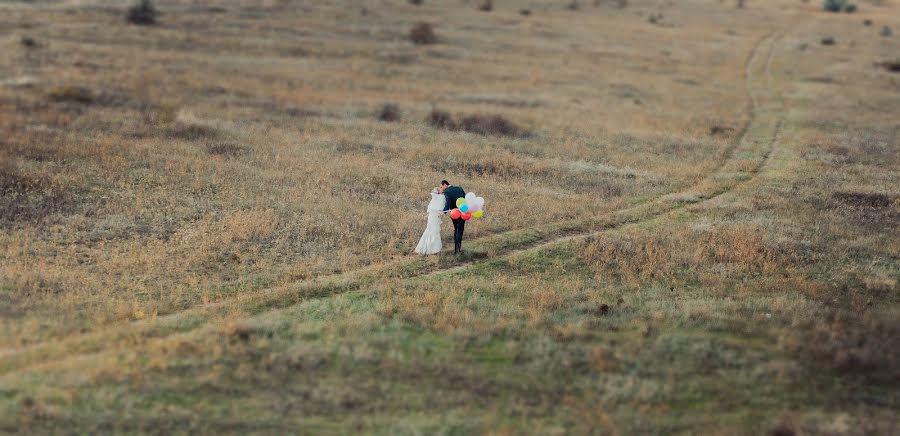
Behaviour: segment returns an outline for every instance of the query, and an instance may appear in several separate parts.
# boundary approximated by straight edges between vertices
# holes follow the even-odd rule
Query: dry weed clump
[[[237,157],[243,155],[247,152],[246,148],[238,144],[231,142],[224,141],[222,142],[217,142],[207,145],[207,152],[212,155],[221,156],[231,158]]]
[[[193,123],[177,123],[165,129],[166,136],[172,139],[177,139],[189,141],[194,141],[204,139],[211,139],[218,138],[220,135],[219,131],[214,127]]]
[[[89,87],[70,85],[66,85],[51,89],[47,94],[47,96],[50,100],[58,102],[72,102],[84,104],[86,105],[94,103],[96,99],[96,95]]]
[[[22,223],[36,222],[55,213],[66,213],[71,212],[75,205],[71,191],[44,177],[36,177],[22,173],[9,162],[4,162],[0,167],[0,228],[10,228]]]
[[[412,43],[419,45],[433,44],[438,41],[431,24],[426,22],[419,22],[409,31],[409,38]]]
[[[40,47],[40,45],[33,37],[27,36],[21,36],[20,41],[21,45],[26,48],[31,49]]]
[[[378,120],[386,122],[395,122],[401,120],[401,113],[398,105],[393,103],[386,103],[379,108],[378,116]]]
[[[460,115],[458,120],[454,121],[453,117],[447,112],[435,109],[430,112],[426,118],[426,123],[433,127],[448,130],[458,130],[488,136],[496,136],[519,137],[524,136],[524,130],[503,116],[494,114],[480,114]]]
[[[138,3],[129,8],[126,17],[127,22],[138,25],[152,26],[157,24],[157,19],[159,15],[159,11],[156,9],[151,0],[140,0]]]
[[[858,208],[884,208],[889,207],[896,202],[900,202],[900,197],[897,197],[882,193],[874,192],[835,192],[832,197],[841,203]]]
[[[801,329],[782,339],[783,345],[790,351],[804,353],[812,359],[838,369],[856,372],[875,379],[896,377],[896,370],[900,365],[900,348],[896,347],[897,338],[900,338],[900,325],[897,312],[873,312],[858,314],[842,311],[827,315],[807,328]]]
[[[876,66],[880,67],[884,69],[889,72],[896,73],[900,73],[900,60],[894,60],[890,61],[884,61],[876,63]]]
[[[435,128],[442,129],[452,130],[456,129],[456,124],[449,113],[445,111],[434,109],[428,115],[425,120],[427,124]]]
[[[487,136],[491,135],[498,136],[508,136],[513,137],[522,135],[521,129],[510,121],[499,115],[476,114],[463,117],[458,124],[460,129],[471,133],[475,133]]]

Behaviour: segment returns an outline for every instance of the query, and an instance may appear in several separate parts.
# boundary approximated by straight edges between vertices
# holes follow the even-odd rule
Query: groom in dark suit
[[[445,212],[456,208],[456,203],[459,198],[465,198],[465,192],[462,187],[452,185],[446,180],[441,181],[441,187],[446,198],[446,202],[444,210]],[[454,253],[458,253],[461,252],[461,246],[464,230],[465,220],[461,218],[452,219],[454,230]]]

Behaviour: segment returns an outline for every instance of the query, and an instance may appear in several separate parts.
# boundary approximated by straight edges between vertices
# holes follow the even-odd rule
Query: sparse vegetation
[[[95,102],[96,95],[90,88],[83,86],[69,85],[52,88],[47,95],[50,100],[61,102],[72,102],[84,104],[90,104]]]
[[[436,128],[443,129],[452,130],[456,129],[456,124],[453,120],[449,112],[433,109],[426,118],[426,123],[431,126]]]
[[[195,141],[205,139],[211,139],[219,137],[219,133],[217,129],[213,127],[195,123],[177,123],[167,128],[166,133],[168,138],[190,141]]]
[[[900,73],[900,60],[896,60],[892,61],[884,61],[876,63],[876,65],[890,72],[896,73]]]
[[[823,10],[830,12],[841,12],[852,13],[857,10],[857,5],[847,0],[823,0]]]
[[[889,37],[893,35],[892,27],[885,25],[882,29],[880,33],[881,36],[885,37]]]
[[[156,25],[159,14],[159,12],[153,4],[151,0],[139,0],[136,4],[130,7],[127,12],[126,18],[129,23],[140,25],[149,26]]]
[[[400,121],[401,117],[401,113],[398,105],[393,103],[384,103],[380,108],[378,114],[378,120],[386,122],[393,122]]]
[[[493,0],[480,0],[480,2],[478,6],[478,10],[485,12],[489,12],[493,10]]]
[[[521,136],[523,133],[522,129],[502,116],[494,114],[480,114],[460,115],[457,120],[453,120],[452,116],[447,112],[435,109],[429,113],[426,119],[426,123],[433,127],[448,130],[460,130],[487,136],[507,136],[512,137]]]
[[[826,37],[822,37],[820,41],[822,45],[830,46],[836,44],[836,41],[834,37],[830,36],[824,36]]]
[[[36,48],[39,46],[38,45],[37,41],[33,38],[29,36],[23,36],[20,40],[21,45],[27,48]]]
[[[243,147],[235,143],[226,141],[220,141],[208,145],[207,150],[210,154],[225,157],[237,157],[245,154],[247,150]]]
[[[484,135],[509,136],[513,137],[522,135],[521,129],[513,123],[500,115],[484,114],[473,114],[464,116],[457,122],[457,128],[472,133]]]
[[[156,29],[114,24],[123,12],[87,2],[0,3],[0,28],[7,30],[0,62],[0,421],[0,433],[319,434],[897,434],[897,366],[900,194],[897,116],[896,41],[877,36],[882,26],[899,24],[898,2],[857,2],[878,27],[860,28],[860,19],[823,13],[819,3],[751,2],[740,12],[733,2],[635,2],[622,12],[613,0],[582,2],[579,14],[565,11],[566,2],[497,2],[494,13],[479,12],[480,2],[334,2],[229,2],[225,9],[198,2],[170,2]],[[410,254],[423,229],[428,192],[443,178],[486,197],[485,216],[466,225],[465,253],[421,258]],[[406,33],[419,20],[432,20],[439,44],[415,47]],[[838,39],[835,48],[815,44],[829,34]],[[645,21],[664,12],[659,27]],[[533,21],[516,13],[530,7]],[[22,34],[39,44],[28,49]]]
[[[409,38],[413,43],[422,45],[427,44],[433,44],[437,42],[437,38],[430,23],[422,22],[418,22],[411,30],[409,34]]]

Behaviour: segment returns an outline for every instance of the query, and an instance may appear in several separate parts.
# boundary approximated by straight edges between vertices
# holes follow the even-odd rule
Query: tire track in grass
[[[372,265],[355,270],[247,293],[165,315],[122,325],[110,325],[101,330],[0,352],[0,377],[25,369],[36,369],[68,359],[78,359],[128,346],[188,333],[215,322],[290,306],[309,298],[321,297],[356,290],[385,279],[401,279],[457,272],[481,262],[513,256],[573,240],[583,239],[606,230],[659,217],[666,213],[718,197],[741,183],[740,177],[748,172],[730,168],[736,155],[753,151],[758,142],[750,138],[768,126],[764,123],[760,127],[759,96],[753,90],[754,75],[753,70],[761,48],[769,41],[769,51],[762,71],[768,76],[775,42],[779,37],[768,34],[755,43],[745,62],[745,88],[748,95],[749,118],[736,140],[729,144],[720,162],[704,179],[681,191],[660,196],[637,205],[588,220],[570,221],[501,233],[472,241],[475,250],[461,259],[442,257],[432,260],[409,256],[384,264]],[[779,118],[766,149],[749,172],[750,181],[769,159],[780,127]]]

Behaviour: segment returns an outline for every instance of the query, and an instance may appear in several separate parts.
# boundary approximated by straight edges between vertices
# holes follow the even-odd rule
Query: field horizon
[[[415,1],[161,0],[145,3],[120,0],[0,1],[0,102],[0,433],[81,433],[670,434],[895,434],[900,432],[900,49],[900,2],[862,0],[844,12],[828,12],[821,1]],[[485,216],[467,223],[462,255],[452,254],[452,225],[443,221],[443,252],[424,257],[413,254],[430,191],[444,178],[486,198]]]

